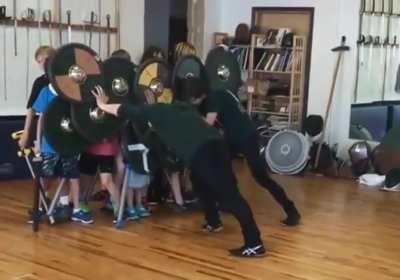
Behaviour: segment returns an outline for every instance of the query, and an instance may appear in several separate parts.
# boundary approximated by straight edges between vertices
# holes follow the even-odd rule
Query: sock
[[[64,206],[68,206],[69,204],[69,197],[68,195],[66,196],[61,196],[59,200],[60,204],[60,205]]]
[[[79,208],[74,208],[73,210],[73,214],[75,214],[81,211],[81,209]]]

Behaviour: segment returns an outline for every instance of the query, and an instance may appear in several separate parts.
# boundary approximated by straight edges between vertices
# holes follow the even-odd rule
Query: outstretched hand
[[[91,92],[94,96],[96,98],[97,106],[102,110],[107,113],[117,116],[119,107],[120,107],[120,104],[107,104],[109,100],[108,96],[105,94],[104,90],[101,86],[97,85],[94,90],[91,91]]]
[[[91,91],[94,96],[96,99],[97,104],[100,109],[104,109],[102,107],[107,104],[109,99],[107,95],[105,94],[104,90],[100,85],[96,86],[94,90]]]

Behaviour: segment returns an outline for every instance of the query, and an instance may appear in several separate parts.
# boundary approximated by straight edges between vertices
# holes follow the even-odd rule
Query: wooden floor
[[[298,204],[303,216],[302,226],[292,229],[282,227],[278,222],[284,215],[269,196],[250,179],[247,168],[237,165],[237,170],[243,192],[250,201],[268,250],[268,255],[265,259],[242,260],[229,257],[226,250],[241,244],[241,236],[237,223],[229,216],[224,216],[225,230],[220,234],[208,235],[198,230],[202,220],[200,213],[177,215],[165,210],[156,212],[153,217],[145,221],[128,224],[123,231],[116,230],[111,224],[111,218],[96,209],[95,214],[95,224],[91,226],[69,224],[54,226],[43,225],[38,234],[33,234],[30,226],[26,224],[28,206],[30,202],[31,181],[0,182],[0,279],[22,279],[26,280],[47,279],[51,280],[100,279],[112,280],[123,279],[220,279],[224,280],[233,279],[249,280],[256,279],[281,280],[292,279],[296,280],[307,279],[312,280],[336,279],[373,280],[400,279],[400,194],[384,193],[374,190],[361,188],[349,181],[316,177],[276,177]]]

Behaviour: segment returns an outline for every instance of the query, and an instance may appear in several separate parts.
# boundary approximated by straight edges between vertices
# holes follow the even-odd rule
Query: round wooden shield
[[[183,57],[179,59],[174,68],[172,77],[173,87],[175,94],[175,99],[182,101],[186,101],[190,100],[190,98],[203,93],[207,94],[206,86],[207,82],[204,65],[198,57],[193,55],[189,55]]]
[[[238,62],[235,57],[231,52],[220,47],[217,47],[209,52],[206,61],[205,66],[210,88],[211,91],[228,90],[237,95],[238,90],[242,83],[241,76],[241,70]]]
[[[135,81],[135,91],[137,94],[137,102],[141,104],[166,103],[172,103],[173,99],[173,93],[170,87],[170,73],[168,65],[164,61],[156,59],[157,60],[150,60],[142,65],[139,69]]]
[[[383,175],[387,174],[389,171],[400,166],[400,152],[390,150],[385,147],[381,144],[377,146],[376,146],[372,152],[372,164],[374,168],[376,173]]]
[[[61,46],[57,51],[49,63],[49,76],[50,80],[58,94],[65,100],[74,103],[84,103],[93,100],[94,98],[91,93],[95,86],[99,85],[103,86],[103,78],[99,59],[95,51],[84,45],[76,43]]]
[[[44,135],[51,146],[61,155],[74,155],[81,152],[89,144],[77,131],[72,122],[70,113],[71,109],[71,105],[67,102],[58,97],[51,102],[44,114]]]
[[[106,113],[98,108],[95,103],[87,103],[83,104],[71,104],[71,111],[72,121],[78,132],[88,141],[92,143],[100,143],[104,141],[113,137],[119,130],[121,126],[121,120],[118,118]]]
[[[103,62],[102,67],[104,78],[104,86],[106,91],[110,98],[109,103],[134,103],[134,82],[136,73],[135,70],[136,66],[131,62],[125,59],[117,57],[111,57]]]

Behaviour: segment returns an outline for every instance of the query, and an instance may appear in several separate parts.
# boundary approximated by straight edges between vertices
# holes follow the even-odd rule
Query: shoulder
[[[50,86],[46,86],[42,88],[39,93],[39,99],[42,98],[46,97],[51,94],[49,87]]]
[[[33,88],[36,88],[41,89],[49,85],[49,79],[45,76],[47,75],[43,75],[38,77],[37,77],[34,82],[33,84]]]

